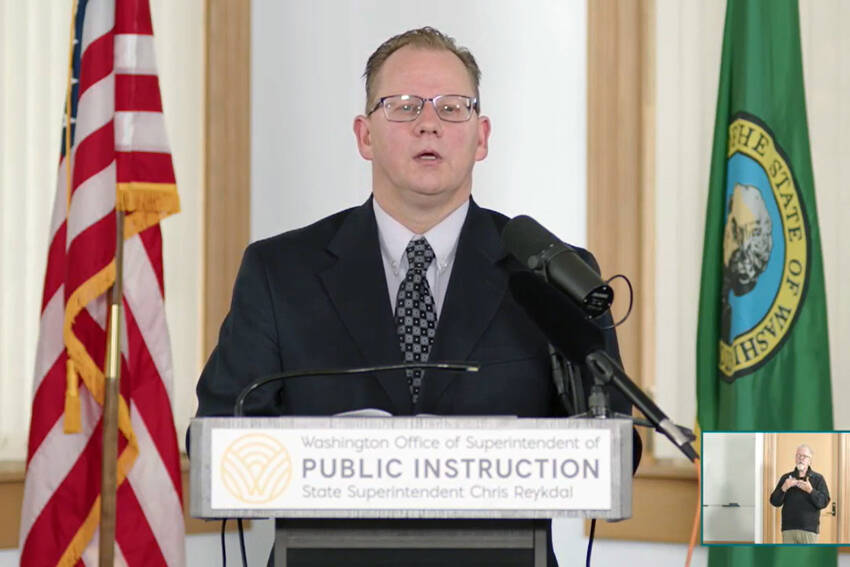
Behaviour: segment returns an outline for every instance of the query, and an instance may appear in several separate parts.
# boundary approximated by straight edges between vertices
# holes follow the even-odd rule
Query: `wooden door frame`
[[[219,328],[229,308],[232,289],[244,249],[250,239],[250,172],[251,138],[250,133],[251,1],[243,0],[237,2],[206,0],[207,30],[206,55],[206,86],[204,182],[203,248],[204,262],[202,292],[202,355],[205,361],[217,343]]]
[[[769,495],[772,491],[776,480],[776,474],[777,464],[776,457],[777,433],[764,433],[764,449],[763,484],[767,496],[764,500],[762,535],[762,543],[769,544],[778,543],[775,539],[775,530],[778,514],[778,509],[771,505],[769,501]]]

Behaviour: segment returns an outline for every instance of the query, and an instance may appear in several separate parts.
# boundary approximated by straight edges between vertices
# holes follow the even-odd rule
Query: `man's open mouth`
[[[425,161],[435,161],[441,159],[440,154],[435,151],[430,150],[426,150],[416,154],[415,159]]]

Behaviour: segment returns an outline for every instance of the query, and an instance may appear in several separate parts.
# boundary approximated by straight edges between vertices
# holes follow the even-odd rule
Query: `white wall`
[[[703,515],[702,538],[706,541],[755,541],[756,522],[760,523],[761,509],[756,506],[756,482],[762,469],[755,464],[756,446],[756,433],[704,433],[702,440],[702,469],[703,473],[701,502]],[[725,507],[732,503],[738,507]]]
[[[26,454],[27,434],[31,410],[32,384],[48,242],[48,228],[56,182],[56,167],[58,163],[68,54],[68,34],[70,7],[47,8],[47,0],[27,3],[0,1],[0,460],[24,460]]]
[[[755,433],[754,456],[754,465],[753,469],[754,479],[754,490],[755,494],[754,501],[755,514],[754,523],[754,541],[757,543],[763,543],[763,523],[761,518],[765,503],[765,490],[763,473],[764,461],[764,433]]]
[[[834,429],[850,429],[850,350],[846,346],[850,341],[850,295],[846,283],[850,278],[850,256],[847,252],[850,225],[847,221],[850,202],[845,166],[850,162],[850,147],[845,140],[850,128],[850,36],[847,32],[850,21],[850,3],[845,0],[806,0],[800,2],[801,40],[813,169],[821,234],[827,301],[834,418]]]
[[[696,417],[695,383],[697,311],[709,167],[722,44],[725,2],[680,2],[676,0],[656,0],[656,65],[655,220],[655,289],[656,319],[655,340],[656,372],[653,395],[673,421],[692,428]],[[685,461],[677,449],[664,438],[655,434],[655,456]]]
[[[481,86],[482,113],[491,117],[493,125],[489,158],[475,166],[473,196],[481,204],[514,215],[523,212],[533,215],[559,235],[580,245],[586,241],[585,201],[586,13],[584,2],[529,1],[522,4],[481,0],[458,2],[452,0],[387,2],[356,0],[320,0],[311,2],[256,0],[252,3],[252,183],[251,238],[256,239],[309,223],[342,208],[362,203],[371,192],[369,164],[358,155],[352,129],[353,117],[364,110],[365,92],[361,78],[367,58],[383,40],[408,29],[431,24],[471,49],[483,71]]]

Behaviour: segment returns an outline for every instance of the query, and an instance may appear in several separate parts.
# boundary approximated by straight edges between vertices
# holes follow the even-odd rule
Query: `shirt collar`
[[[373,197],[373,204],[382,254],[385,260],[389,262],[395,272],[403,264],[405,250],[410,240],[417,236],[424,236],[434,252],[436,265],[440,271],[452,263],[456,252],[460,233],[469,208],[469,199],[465,201],[445,218],[423,235],[418,235],[400,223],[381,208],[377,201]]]
[[[790,473],[794,478],[798,478],[798,472],[795,466]],[[806,476],[809,476],[813,474],[813,473],[818,474],[814,472],[811,466],[809,466],[806,471]]]

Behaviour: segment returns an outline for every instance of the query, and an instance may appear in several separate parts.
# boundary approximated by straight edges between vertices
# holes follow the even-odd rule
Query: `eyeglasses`
[[[479,107],[477,98],[460,95],[439,95],[432,98],[423,98],[418,95],[388,95],[379,99],[375,106],[368,112],[367,116],[375,112],[378,108],[383,107],[387,120],[394,122],[410,122],[416,120],[424,107],[425,102],[431,102],[436,114],[441,120],[449,122],[464,122],[470,120],[473,109],[478,113]]]

